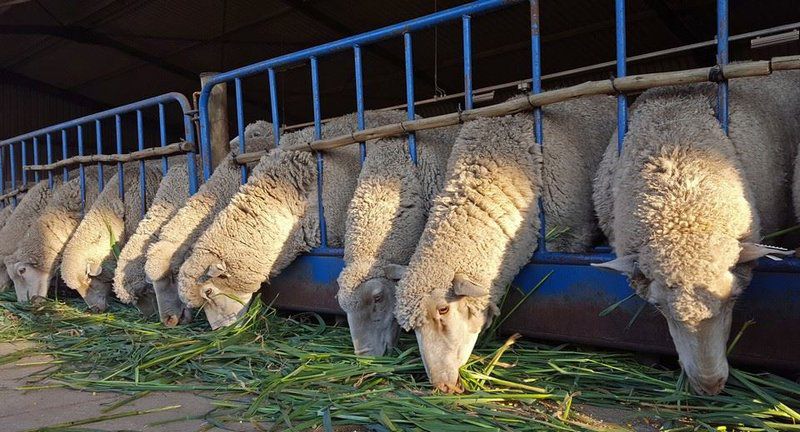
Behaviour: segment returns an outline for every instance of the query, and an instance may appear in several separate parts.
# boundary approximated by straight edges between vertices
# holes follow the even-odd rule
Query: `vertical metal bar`
[[[38,137],[34,137],[32,141],[33,151],[33,161],[34,165],[39,165],[39,142]],[[34,180],[37,185],[40,180],[40,172],[35,170],[34,175]]]
[[[626,60],[626,33],[625,0],[615,0],[615,18],[616,40],[616,71],[617,77],[623,77],[627,75]],[[620,93],[617,97],[618,125],[618,141],[617,145],[618,153],[622,152],[624,141],[624,137],[627,131],[627,96]]]
[[[324,181],[323,177],[324,171],[324,164],[323,157],[321,152],[317,152],[317,168],[318,176],[317,181],[319,221],[320,225],[321,247],[328,248],[327,232],[327,228],[324,211],[324,205],[322,197]],[[317,58],[313,56],[310,58],[311,66],[311,72],[314,118],[314,136],[315,140],[321,139],[321,113],[319,89],[318,70]]]
[[[101,122],[99,119],[95,121],[96,143],[96,154],[102,154],[103,150],[102,135],[102,129]],[[104,184],[104,173],[102,164],[98,163],[97,167],[98,177],[98,184]]]
[[[276,148],[279,144],[280,138],[280,127],[278,107],[278,101],[277,84],[276,75],[273,69],[269,67],[268,71],[270,94],[271,114],[273,126],[273,136]]]
[[[86,195],[85,184],[85,169],[84,164],[80,163],[79,166],[79,177],[80,189],[81,205],[82,211],[85,211],[85,199]],[[77,128],[78,152],[80,156],[84,155],[83,128],[82,125],[78,125]]]
[[[728,0],[717,0],[717,65],[726,65],[729,61],[729,52],[728,48],[729,36],[729,26],[728,19],[729,15],[728,8]],[[728,133],[729,121],[729,103],[728,98],[729,94],[728,83],[726,79],[718,84],[717,105],[717,115],[722,128],[726,134]]]
[[[473,108],[473,96],[472,92],[473,88],[472,79],[472,60],[471,37],[471,17],[465,14],[462,18],[463,48],[464,66],[463,64],[465,103],[465,109],[469,110]]]
[[[116,150],[118,154],[122,154],[123,150],[122,135],[122,123],[120,115],[116,115],[115,118]],[[117,165],[118,187],[118,192],[120,199],[124,201],[124,167],[122,162],[118,162]],[[101,183],[100,188],[104,187]]]
[[[164,104],[159,102],[158,106],[159,120],[160,146],[164,148],[167,144],[165,114]],[[166,176],[169,166],[168,157],[163,155],[162,160],[162,174]]]
[[[9,161],[11,181],[10,190],[12,191],[17,188],[16,177],[16,168],[15,147],[13,143],[9,145]],[[13,205],[16,207],[17,203],[17,195],[12,198]]]
[[[142,203],[141,210],[142,216],[144,216],[146,212],[145,204],[146,202],[146,187],[145,164],[145,160],[139,160],[139,176],[140,198]],[[144,150],[144,137],[142,113],[140,109],[136,111],[137,129],[138,150]]]
[[[67,133],[66,129],[62,129],[61,132],[62,155],[62,159],[66,159],[68,156],[68,144]],[[66,182],[69,180],[69,175],[68,168],[65,167],[62,169],[63,181]]]
[[[20,141],[21,151],[21,163],[20,167],[21,171],[21,179],[22,177],[21,183],[23,186],[27,185],[27,171],[23,169],[27,164],[27,144],[25,140]]]
[[[413,66],[412,41],[411,33],[404,33],[405,70],[407,112],[409,120],[414,120],[415,116],[415,108]],[[414,131],[408,134],[409,151],[413,164],[417,165],[417,160],[416,137]]]
[[[532,93],[536,94],[541,92],[541,50],[540,21],[539,0],[530,0],[531,51],[532,59]],[[547,229],[543,201],[540,196],[537,203],[539,210],[540,230],[537,249],[539,253],[546,252],[546,239]],[[541,107],[536,107],[533,112],[535,142],[540,146],[542,153],[544,150],[543,125],[543,117]]]
[[[239,77],[234,80],[235,84],[235,88],[236,110],[238,135],[239,139],[239,150],[240,154],[244,154],[246,151],[246,143],[245,130],[243,106],[243,100],[241,80]],[[244,185],[247,181],[247,166],[243,163],[240,168],[241,172],[241,177],[240,181]]]
[[[363,69],[361,49],[359,45],[354,45],[355,81],[357,113],[358,130],[365,130],[364,105],[363,82]],[[360,158],[362,165],[366,157],[366,146],[364,142],[359,142],[360,152]]]
[[[52,138],[51,134],[46,134],[46,140],[47,164],[53,164],[53,157]],[[48,170],[48,184],[51,189],[54,185],[54,175],[53,170]],[[0,178],[3,176],[0,174]]]

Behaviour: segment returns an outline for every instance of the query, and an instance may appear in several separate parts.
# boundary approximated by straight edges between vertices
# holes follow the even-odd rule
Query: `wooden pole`
[[[227,83],[220,83],[213,87],[210,96],[208,107],[211,144],[211,157],[212,167],[216,167],[219,162],[224,159],[229,151],[229,142],[230,138],[228,124],[227,97]],[[214,76],[219,72],[204,72],[200,74],[201,87]]]
[[[723,76],[728,79],[770,75],[775,70],[789,70],[800,69],[800,56],[786,56],[764,61],[755,61],[729,64],[722,66],[707,67],[687,70],[636,75],[597,81],[592,81],[572,86],[525,96],[502,103],[464,111],[371,128],[349,134],[309,142],[282,146],[282,150],[309,151],[329,150],[348,145],[387,137],[400,136],[411,132],[450,126],[483,117],[494,117],[514,114],[530,110],[534,108],[585,96],[640,92],[651,88],[667,86],[707,82]],[[241,154],[236,159],[237,163],[247,163],[257,160],[264,155],[264,151]]]
[[[24,193],[29,189],[27,185],[25,185],[6,193],[2,195],[0,195],[0,201],[7,200],[5,199],[11,198],[20,194]]]
[[[149,159],[154,159],[175,154],[185,153],[195,151],[195,146],[193,142],[181,141],[162,147],[154,147],[125,154],[98,154],[92,155],[76,156],[61,160],[51,164],[25,166],[23,169],[27,171],[44,171],[79,165],[114,164]]]

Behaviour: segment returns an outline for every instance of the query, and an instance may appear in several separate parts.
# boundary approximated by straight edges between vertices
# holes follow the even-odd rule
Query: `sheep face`
[[[153,287],[158,308],[159,317],[162,323],[168,327],[172,327],[189,323],[192,317],[191,310],[180,300],[177,288],[172,277],[166,277],[151,282]]]
[[[207,282],[200,287],[200,292],[204,302],[202,308],[212,329],[216,329],[233,324],[246,310],[246,306],[252,297],[252,293],[237,295],[233,295],[224,293],[211,283]]]
[[[136,307],[144,317],[149,317],[154,316],[157,312],[157,300],[154,291],[150,289],[148,289],[143,292],[134,300],[134,304]]]
[[[50,278],[48,274],[41,270],[31,263],[18,262],[14,263],[7,262],[6,270],[14,285],[18,301],[22,302],[31,300],[35,296],[47,297],[47,295]]]
[[[452,287],[445,295],[431,295],[420,304],[426,310],[424,323],[414,329],[427,375],[435,387],[444,392],[462,392],[459,380],[459,370],[467,361],[481,331],[489,325],[492,319],[497,313],[497,309],[492,302],[474,301],[480,299],[484,300],[489,294],[488,288],[480,286],[462,275],[456,274],[453,280]]]
[[[91,312],[96,313],[104,312],[107,308],[112,288],[112,284],[109,277],[103,277],[103,267],[99,264],[88,262],[84,273],[78,277],[76,290],[88,305]]]
[[[354,310],[347,311],[347,317],[354,349],[355,355],[381,356],[386,354],[396,343],[399,327],[394,317],[393,312],[395,304],[395,288],[397,279],[379,278],[374,278],[366,281],[358,286],[353,295],[358,300]]]
[[[722,391],[727,379],[729,369],[726,356],[726,344],[728,340],[734,303],[749,283],[752,265],[747,263],[767,254],[782,254],[791,253],[751,243],[731,241],[728,247],[717,251],[717,255],[729,264],[718,271],[709,269],[703,278],[687,284],[670,284],[665,281],[663,265],[654,263],[648,253],[630,254],[597,266],[621,272],[627,275],[631,285],[640,296],[656,307],[665,318],[683,369],[688,377],[694,391],[700,394],[715,395]]]

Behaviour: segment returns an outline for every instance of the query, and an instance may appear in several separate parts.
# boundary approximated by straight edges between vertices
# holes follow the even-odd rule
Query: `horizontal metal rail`
[[[596,95],[613,95],[623,93],[640,91],[657,87],[713,81],[721,75],[727,79],[769,75],[772,71],[800,69],[800,56],[785,56],[762,61],[755,61],[677,71],[634,75],[597,81],[592,81],[572,86],[525,96],[514,100],[475,109],[370,128],[344,135],[292,145],[282,146],[286,150],[314,151],[327,150],[376,139],[404,135],[409,132],[431,129],[454,125],[478,118],[503,116],[532,110],[535,108],[580,97]],[[248,163],[257,160],[264,155],[264,151],[241,154],[236,157],[237,163]]]
[[[108,164],[124,163],[134,161],[162,158],[162,157],[196,151],[196,147],[194,143],[183,140],[161,147],[148,148],[124,154],[102,154],[75,156],[49,164],[37,165],[28,165],[23,168],[24,171],[44,171],[67,167],[71,167],[79,165]]]
[[[23,185],[8,192],[4,194],[0,195],[0,201],[15,197],[21,194],[26,192],[29,188],[29,186],[27,185]]]

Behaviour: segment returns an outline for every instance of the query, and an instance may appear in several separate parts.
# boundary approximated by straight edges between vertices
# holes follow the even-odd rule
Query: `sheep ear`
[[[741,249],[738,262],[743,263],[753,261],[765,256],[769,258],[778,261],[782,259],[778,256],[787,256],[794,255],[795,251],[776,247],[749,242],[740,242]]]
[[[453,289],[455,294],[459,296],[480,297],[489,295],[489,291],[487,287],[482,286],[472,281],[466,276],[462,274],[455,274],[453,281]]]
[[[637,264],[638,256],[637,254],[632,254],[616,258],[616,259],[602,263],[592,263],[591,266],[602,269],[611,270],[615,272],[631,275],[635,272]]]
[[[397,281],[401,279],[405,276],[407,270],[407,266],[400,265],[396,264],[389,264],[384,267],[384,273],[386,278],[388,279]]]
[[[96,264],[91,262],[87,262],[86,265],[86,273],[88,276],[95,277],[101,274],[102,270],[102,266],[100,264]]]
[[[208,266],[206,274],[209,278],[224,278],[228,276],[227,269],[223,262],[217,262]]]

